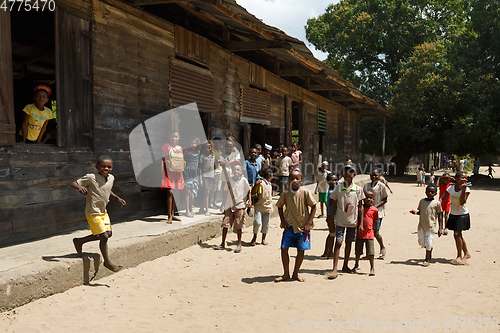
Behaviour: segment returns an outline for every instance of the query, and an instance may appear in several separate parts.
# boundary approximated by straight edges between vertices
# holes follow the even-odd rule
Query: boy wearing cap
[[[53,118],[51,110],[44,106],[49,100],[49,95],[51,94],[51,90],[48,86],[40,85],[34,89],[33,98],[35,103],[27,105],[24,109],[22,128],[20,134],[22,137],[22,142],[35,143],[40,143],[41,140],[44,134],[49,120]]]
[[[343,169],[343,182],[336,186],[330,197],[330,209],[332,212],[336,210],[336,214],[332,214],[327,217],[327,221],[329,229],[333,230],[333,223],[335,226],[335,234],[336,240],[334,250],[334,260],[332,273],[328,275],[328,279],[334,279],[338,277],[338,271],[337,273],[340,249],[344,240],[344,234],[346,242],[343,267],[342,271],[351,274],[355,272],[348,267],[348,262],[351,250],[352,242],[356,240],[356,232],[357,228],[362,229],[363,206],[362,201],[365,197],[364,193],[362,188],[354,184],[353,180],[355,176],[355,167],[347,164]]]
[[[323,218],[324,216],[324,206],[326,205],[328,198],[327,199],[327,194],[329,186],[327,181],[327,177],[330,172],[328,169],[329,165],[328,161],[323,161],[321,165],[321,169],[318,174],[317,177],[317,184],[314,192],[316,195],[319,191],[319,199],[318,201],[320,202],[321,214],[317,217],[319,218]]]

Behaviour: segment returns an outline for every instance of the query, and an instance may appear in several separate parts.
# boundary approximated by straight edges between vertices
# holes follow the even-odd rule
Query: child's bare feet
[[[448,229],[445,228],[444,232],[443,233],[444,235],[448,235]]]
[[[354,272],[356,272],[360,270],[359,266],[355,265],[353,269],[351,270]]]
[[[463,258],[463,260],[470,259],[471,257],[470,253],[466,253]]]
[[[261,244],[265,246],[269,245],[268,244],[264,239]]]
[[[174,217],[173,215],[171,220],[176,221],[181,221],[181,219],[175,216]]]
[[[336,279],[338,277],[338,273],[336,272],[332,272],[327,274],[326,275],[327,279],[331,279],[329,280]]]
[[[431,264],[427,261],[425,261],[420,265],[423,267],[429,267],[430,265]]]
[[[374,269],[370,269],[369,277],[370,276],[375,276],[375,270]]]
[[[274,282],[278,283],[279,282],[286,281],[290,279],[290,276],[288,275],[285,275],[281,276],[275,279]]]
[[[170,215],[166,222],[168,224],[172,224],[173,217]]]
[[[119,265],[115,265],[110,262],[104,262],[104,264],[103,265],[110,270],[114,272],[117,272],[123,269],[123,266]]]
[[[211,214],[212,213],[208,212],[208,209],[205,214],[205,216],[211,216]]]
[[[79,257],[83,256],[82,255],[82,248],[83,244],[76,238],[73,238],[73,241],[75,249],[78,254]]]
[[[382,259],[384,259],[386,256],[386,249],[385,247],[380,250],[380,254],[379,258]]]
[[[466,265],[466,262],[461,258],[457,258],[453,260],[452,259],[451,264],[456,265]]]
[[[306,281],[297,274],[296,274],[292,276],[292,279],[296,280],[300,282],[302,282]]]
[[[355,272],[355,271],[350,269],[350,268],[346,266],[344,267],[343,267],[341,271],[345,273],[352,274],[356,273]]]

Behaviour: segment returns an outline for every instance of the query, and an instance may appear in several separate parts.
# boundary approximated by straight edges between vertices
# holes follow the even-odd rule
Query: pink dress
[[[184,188],[184,182],[182,172],[173,172],[168,170],[165,163],[163,163],[163,173],[164,177],[162,177],[162,184],[161,189],[173,189],[180,190]],[[169,160],[170,156],[170,150],[172,147],[167,143],[161,147],[165,154],[165,160]],[[182,147],[177,146],[173,148],[179,149],[182,153]]]

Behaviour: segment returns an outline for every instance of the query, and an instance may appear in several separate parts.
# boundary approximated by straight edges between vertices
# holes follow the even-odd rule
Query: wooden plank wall
[[[89,20],[91,24],[94,122],[93,149],[65,148],[49,146],[38,146],[35,153],[30,147],[15,146],[9,151],[0,151],[0,208],[0,245],[26,240],[86,226],[83,214],[85,202],[79,194],[70,188],[70,183],[87,172],[93,172],[96,157],[101,154],[110,155],[114,160],[115,192],[127,200],[128,206],[123,210],[114,201],[109,204],[109,212],[113,221],[126,218],[136,212],[164,207],[164,199],[159,190],[143,188],[136,183],[130,158],[128,136],[131,130],[143,120],[167,110],[169,106],[169,62],[176,54],[175,25],[165,21],[115,0],[58,0],[57,4],[68,13]],[[329,159],[345,157],[345,151],[351,151],[356,139],[359,117],[339,105],[289,82],[210,42],[199,48],[192,44],[204,40],[189,32],[183,31],[187,39],[186,44],[178,45],[177,50],[196,61],[206,63],[213,73],[215,112],[212,116],[212,135],[224,136],[230,133],[241,141],[243,127],[239,120],[240,86],[254,85],[265,89],[272,94],[270,127],[284,128],[286,103],[291,107],[291,101],[301,102],[304,112],[304,160],[312,161],[317,153],[313,142],[317,142],[316,107],[327,110],[328,127],[325,142],[325,154]],[[345,149],[339,150],[339,134],[345,134]],[[285,142],[285,130],[280,130],[281,142]],[[344,114],[345,122],[339,124],[340,114]]]

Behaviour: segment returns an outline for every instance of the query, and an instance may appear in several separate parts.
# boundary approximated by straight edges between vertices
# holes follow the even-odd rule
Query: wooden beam
[[[291,49],[291,45],[287,43],[271,41],[247,41],[243,42],[234,42],[222,44],[226,49],[230,51],[248,51],[278,48],[283,49]]]
[[[306,85],[304,88],[308,90],[315,91],[319,91],[338,90],[346,90],[342,85],[338,84],[328,84],[326,85],[319,84],[315,85]]]
[[[352,96],[334,96],[329,99],[335,102],[343,102],[354,101],[358,100],[358,99]]]
[[[316,73],[311,70],[306,68],[297,69],[293,68],[295,69],[278,69],[273,71],[274,73],[275,74],[281,77],[284,76],[310,76]]]
[[[151,5],[165,4],[176,3],[185,2],[189,2],[192,0],[132,0],[131,2],[134,7],[144,6]]]

